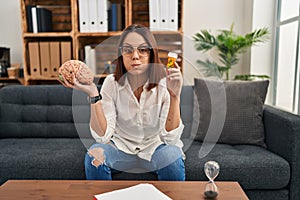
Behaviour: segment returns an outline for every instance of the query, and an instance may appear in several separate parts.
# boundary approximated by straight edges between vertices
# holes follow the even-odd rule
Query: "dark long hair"
[[[147,44],[147,45],[151,47],[150,54],[149,64],[150,64],[148,71],[149,79],[149,84],[147,90],[149,90],[157,86],[159,82],[162,78],[166,76],[164,68],[159,57],[158,52],[157,43],[153,35],[148,28],[142,25],[134,24],[129,26],[123,31],[123,32],[120,37],[118,45],[118,54],[117,52],[118,57],[115,62],[116,64],[116,68],[114,76],[115,76],[115,80],[118,81],[119,84],[124,85],[125,75],[127,72],[123,62],[123,58],[119,49],[123,44],[124,40],[129,33],[135,32],[142,36],[145,40]]]

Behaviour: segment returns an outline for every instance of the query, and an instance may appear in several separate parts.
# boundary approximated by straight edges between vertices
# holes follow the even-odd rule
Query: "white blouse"
[[[101,90],[102,100],[101,100],[103,109],[107,123],[107,128],[105,134],[101,138],[91,127],[91,132],[96,141],[100,143],[107,143],[111,140],[115,143],[116,147],[126,153],[130,154],[134,154],[143,159],[150,161],[155,149],[160,145],[164,143],[179,146],[182,151],[183,144],[180,139],[184,126],[180,119],[180,125],[175,129],[171,131],[166,131],[165,126],[170,104],[170,96],[166,87],[166,83],[165,79],[162,79],[158,86],[153,88],[149,91],[147,91],[147,82],[144,87],[139,102],[135,96],[126,77],[124,86],[121,86],[115,79],[113,74],[107,76],[103,83]]]

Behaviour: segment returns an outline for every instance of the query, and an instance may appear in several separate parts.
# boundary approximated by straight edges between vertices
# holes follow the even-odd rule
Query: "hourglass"
[[[204,171],[206,175],[209,180],[205,187],[205,189],[204,194],[206,198],[210,199],[214,199],[218,194],[218,189],[214,181],[214,179],[218,176],[220,168],[220,167],[218,163],[214,161],[209,161],[205,163],[204,167]]]

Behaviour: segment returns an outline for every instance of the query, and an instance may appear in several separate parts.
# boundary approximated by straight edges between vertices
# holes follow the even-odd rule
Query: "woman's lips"
[[[136,67],[140,66],[142,64],[132,64],[131,66],[135,68]]]

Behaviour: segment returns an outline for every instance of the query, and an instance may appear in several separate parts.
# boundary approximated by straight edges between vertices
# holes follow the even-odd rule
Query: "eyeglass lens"
[[[150,52],[150,47],[146,46],[133,47],[128,45],[129,46],[124,46],[120,47],[120,48],[122,55],[129,56],[133,54],[134,50],[134,49],[138,49],[137,50],[140,56],[148,56]]]

